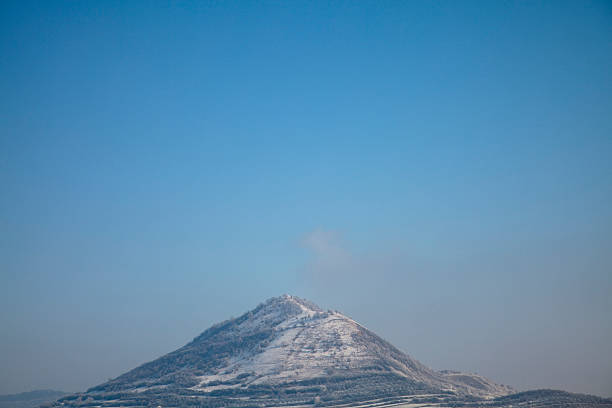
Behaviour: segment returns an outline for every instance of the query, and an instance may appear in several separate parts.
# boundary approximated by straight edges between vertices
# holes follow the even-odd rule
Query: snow
[[[233,387],[234,385],[222,385],[206,386],[212,381],[229,381],[240,375],[250,374],[246,383],[276,383],[285,380],[300,380],[324,376],[328,367],[351,368],[367,364],[372,358],[361,345],[355,342],[355,336],[359,334],[359,325],[351,319],[337,312],[325,312],[311,308],[298,299],[285,295],[277,307],[273,304],[263,308],[239,327],[239,332],[247,332],[261,326],[276,323],[274,338],[265,348],[257,353],[237,356],[231,359],[227,367],[223,369],[224,374],[217,373],[199,377],[200,384],[193,389],[204,391]],[[293,308],[287,316],[287,304]]]

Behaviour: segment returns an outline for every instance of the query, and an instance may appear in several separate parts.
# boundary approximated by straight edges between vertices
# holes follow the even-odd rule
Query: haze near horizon
[[[245,312],[269,297],[290,293],[343,312],[430,367],[474,372],[519,389],[552,388],[612,397],[612,62],[612,9],[606,1],[462,2],[179,2],[6,2],[0,5],[0,339],[0,394],[47,388],[79,392],[182,346],[214,323]]]

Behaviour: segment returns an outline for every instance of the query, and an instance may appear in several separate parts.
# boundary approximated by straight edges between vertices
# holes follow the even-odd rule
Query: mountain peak
[[[321,308],[312,302],[298,297],[287,294],[280,295],[282,296],[274,297],[269,299],[263,303],[264,308],[272,308],[276,307],[280,305],[293,309],[297,312],[310,314],[313,313],[322,313],[323,311]]]

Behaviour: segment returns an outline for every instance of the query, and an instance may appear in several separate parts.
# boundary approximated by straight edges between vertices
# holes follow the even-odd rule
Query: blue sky
[[[8,2],[0,5],[0,341],[0,393],[42,388],[82,390],[182,345],[215,322],[246,311],[267,298],[288,292],[347,313],[429,366],[477,372],[521,389],[551,387],[611,396],[612,384],[612,81],[612,7],[605,1],[463,2]]]

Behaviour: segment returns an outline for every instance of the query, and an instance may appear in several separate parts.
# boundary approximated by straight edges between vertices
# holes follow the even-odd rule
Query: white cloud
[[[342,275],[348,272],[352,264],[352,256],[346,248],[342,241],[338,232],[319,228],[312,231],[304,236],[302,240],[302,245],[312,253],[313,257],[309,270],[315,275],[319,276]]]

